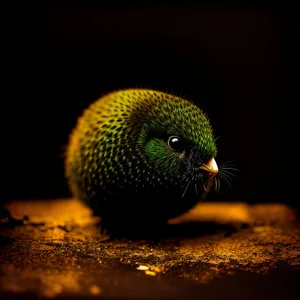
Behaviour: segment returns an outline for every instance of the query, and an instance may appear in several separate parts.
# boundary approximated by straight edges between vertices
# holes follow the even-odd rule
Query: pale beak
[[[201,166],[199,168],[208,172],[209,173],[209,177],[210,179],[214,177],[218,174],[219,170],[216,162],[214,158],[211,158],[208,162],[204,164],[205,163],[201,164]]]

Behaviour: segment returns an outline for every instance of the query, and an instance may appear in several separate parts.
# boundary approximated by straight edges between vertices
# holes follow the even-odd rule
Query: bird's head
[[[211,125],[207,117],[201,109],[190,102],[178,97],[174,97],[166,94],[161,94],[156,101],[152,102],[151,109],[144,110],[147,114],[140,129],[138,139],[138,146],[139,150],[144,156],[148,166],[158,178],[162,178],[177,185],[181,184],[183,195],[190,190],[194,193],[200,192],[200,190],[206,189],[206,184],[214,179],[218,172],[218,166],[216,161],[217,149]]]

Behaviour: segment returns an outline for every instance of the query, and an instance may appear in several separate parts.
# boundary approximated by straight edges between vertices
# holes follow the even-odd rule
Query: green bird
[[[142,230],[146,228],[150,230],[157,224],[164,224],[169,220],[191,209],[206,191],[211,182],[218,189],[220,170],[215,160],[217,153],[216,141],[209,119],[201,109],[188,100],[162,92],[148,89],[126,89],[109,93],[98,99],[83,111],[70,135],[67,147],[65,163],[65,172],[70,190],[75,197],[81,200],[91,207],[95,214],[101,217],[104,229],[109,232]],[[223,176],[229,176],[226,170]]]

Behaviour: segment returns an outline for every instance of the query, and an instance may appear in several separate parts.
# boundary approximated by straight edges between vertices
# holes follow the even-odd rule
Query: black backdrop
[[[277,202],[296,204],[288,197],[288,102],[286,90],[287,67],[285,11],[279,4],[270,4],[232,5],[144,5],[135,6],[125,5],[108,5],[40,8],[30,6],[19,9],[15,17],[16,31],[16,95],[12,102],[11,113],[1,115],[8,118],[6,130],[8,138],[2,169],[5,179],[2,189],[2,200],[23,199],[44,199],[69,196],[64,176],[62,152],[70,131],[75,124],[77,117],[88,104],[105,93],[117,89],[131,87],[147,87],[171,92],[191,98],[203,108],[210,117],[218,140],[220,161],[235,160],[241,171],[231,188],[224,185],[219,194],[213,197],[218,201]]]

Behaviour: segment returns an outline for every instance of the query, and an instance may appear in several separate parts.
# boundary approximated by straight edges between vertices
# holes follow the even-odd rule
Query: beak
[[[211,179],[217,175],[219,171],[217,164],[214,158],[211,158],[207,163],[203,164],[201,164],[199,168],[208,172],[209,174],[209,178]]]

